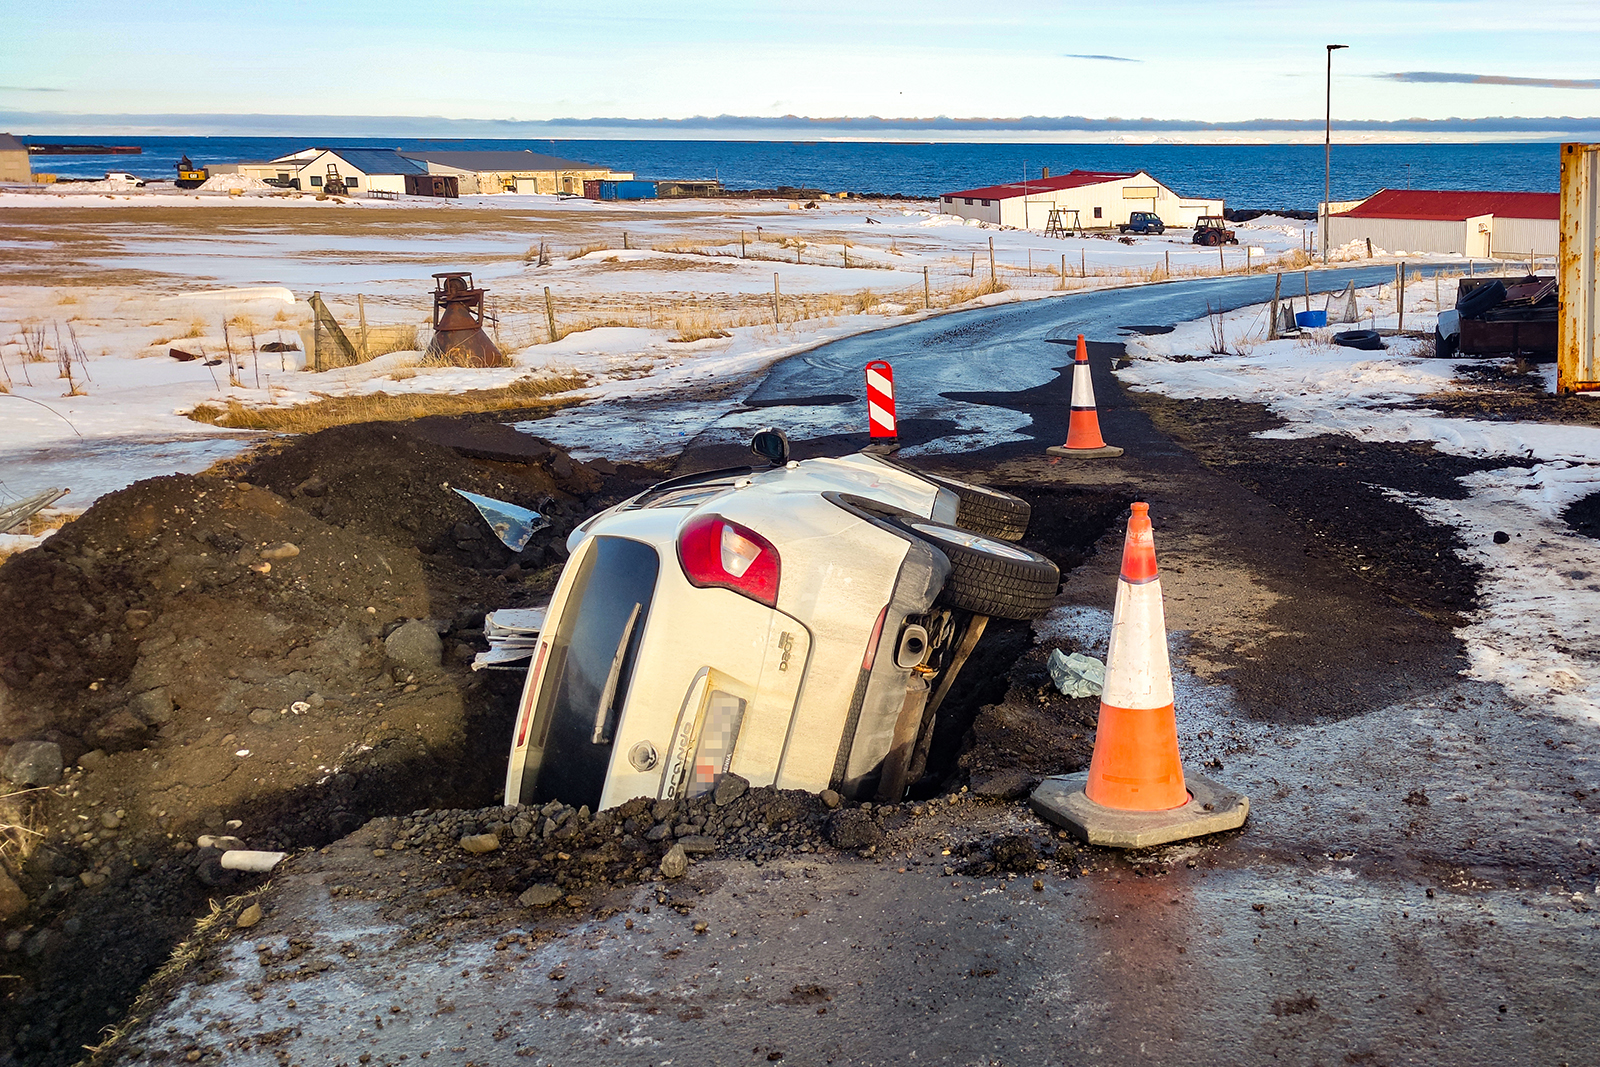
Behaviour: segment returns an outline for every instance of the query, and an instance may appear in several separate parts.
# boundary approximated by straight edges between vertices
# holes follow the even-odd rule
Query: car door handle
[[[642,610],[642,604],[636,602],[626,622],[612,660],[606,681],[597,705],[591,741],[595,744],[608,744],[612,741],[610,715],[618,687],[622,664],[634,630]]]

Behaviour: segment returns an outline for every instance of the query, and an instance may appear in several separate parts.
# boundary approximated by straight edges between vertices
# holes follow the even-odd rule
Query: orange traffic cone
[[[1135,503],[1128,523],[1114,609],[1096,741],[1088,773],[1048,778],[1033,794],[1032,805],[1039,814],[1074,831],[1088,843],[1118,847],[1145,847],[1242,826],[1249,809],[1249,800],[1191,772],[1187,777],[1180,761],[1162,598],[1147,503]]]
[[[1162,596],[1147,503],[1134,503],[1127,529],[1116,595],[1096,740],[1085,791],[1090,799],[1103,806],[1124,810],[1154,811],[1171,809],[1188,802],[1177,741],[1174,699],[1168,655]]]
[[[1111,458],[1123,455],[1123,449],[1105,444],[1100,431],[1085,338],[1080,333],[1077,338],[1070,405],[1069,427],[1067,441],[1063,446],[1051,446],[1046,450],[1049,455],[1076,458]]]

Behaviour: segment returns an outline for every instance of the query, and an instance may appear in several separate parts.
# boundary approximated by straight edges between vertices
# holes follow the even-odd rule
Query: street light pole
[[[1331,59],[1333,51],[1350,47],[1340,44],[1325,45],[1327,52],[1325,138],[1325,193],[1321,214],[1322,218],[1321,237],[1323,265],[1327,266],[1329,253],[1328,248],[1331,210],[1329,206],[1331,187]]]

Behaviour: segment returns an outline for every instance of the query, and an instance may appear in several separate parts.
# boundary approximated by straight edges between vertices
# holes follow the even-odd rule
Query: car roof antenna
[[[782,431],[772,427],[764,427],[753,435],[750,446],[752,452],[765,459],[774,467],[784,466],[789,461],[790,449],[788,439]]]

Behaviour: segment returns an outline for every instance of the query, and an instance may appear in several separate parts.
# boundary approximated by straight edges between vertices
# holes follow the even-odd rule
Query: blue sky
[[[1230,123],[1265,118],[1321,119],[1325,42],[1351,45],[1334,59],[1335,116],[1367,120],[1600,115],[1600,3],[1551,0],[1530,8],[1512,3],[1354,0],[1344,3],[954,4],[815,0],[801,5],[744,2],[535,4],[497,0],[220,3],[60,0],[48,4],[8,5],[0,51],[0,126],[45,125],[40,115],[92,115],[109,127],[119,115],[211,116],[236,114],[440,117],[449,120],[543,120],[604,117],[681,119],[699,115],[957,117],[1078,116]]]

